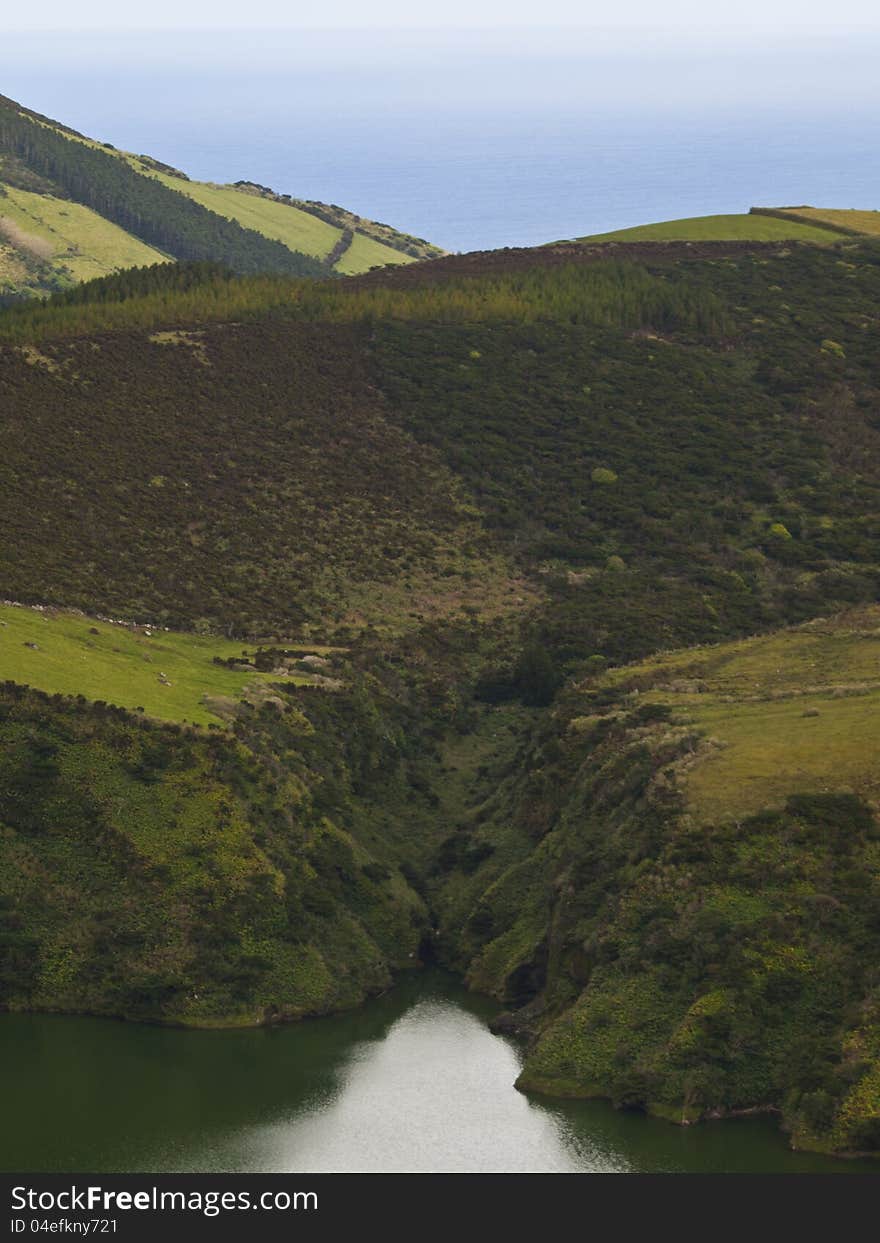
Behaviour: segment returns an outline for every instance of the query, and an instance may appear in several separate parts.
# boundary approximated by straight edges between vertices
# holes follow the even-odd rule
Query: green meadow
[[[608,674],[607,685],[625,684],[639,690],[641,703],[665,704],[674,710],[674,719],[694,725],[711,741],[681,777],[689,812],[701,822],[744,817],[766,808],[781,806],[793,792],[820,794],[844,790],[873,802],[880,794],[880,777],[875,760],[880,751],[880,608],[868,607],[832,620],[820,620],[795,629],[726,644],[671,653]]]
[[[69,200],[27,191],[9,186],[0,202],[0,222],[12,227],[14,240],[21,248],[49,261],[53,266],[66,268],[72,281],[85,281],[126,267],[146,265],[164,261],[166,257],[158,250],[144,243],[88,207]]]
[[[880,211],[874,210],[819,208],[806,206],[802,207],[778,209],[792,219],[808,223],[820,222],[828,226],[836,227],[847,233],[852,232],[872,236],[880,236]]]
[[[310,213],[290,205],[236,187],[189,181],[163,173],[149,173],[171,189],[186,195],[216,214],[236,221],[244,227],[281,242],[290,249],[323,259],[328,256],[341,237],[341,230]],[[373,266],[391,263],[408,263],[413,261],[410,256],[356,232],[352,242],[335,265],[336,270],[348,275],[363,272]],[[132,160],[138,171],[144,171],[137,161]]]
[[[215,656],[223,660],[243,655],[243,643],[219,638],[130,627],[96,620],[79,614],[38,611],[18,606],[0,606],[0,681],[13,681],[50,694],[75,695],[142,712],[159,720],[205,726],[222,720],[205,701],[241,701],[249,692],[281,682],[306,685],[312,679],[306,674],[279,675],[234,669],[213,663]]]
[[[373,267],[389,264],[406,264],[414,261],[411,256],[383,244],[361,233],[355,233],[349,246],[335,265],[335,269],[345,275],[352,275],[366,271]]]
[[[701,241],[798,241],[829,244],[834,234],[827,229],[798,220],[747,214],[719,214],[654,223],[578,238],[578,242]]]
[[[228,186],[190,181],[162,173],[147,172],[171,189],[186,195],[216,214],[236,220],[244,227],[281,242],[291,249],[323,259],[331,252],[339,237],[339,230],[315,216],[288,205]],[[136,161],[132,161],[139,172],[145,172]]]

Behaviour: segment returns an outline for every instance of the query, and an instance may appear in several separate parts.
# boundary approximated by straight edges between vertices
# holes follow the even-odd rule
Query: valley
[[[57,283],[0,311],[0,744],[0,1004],[16,1019],[30,1012],[88,1014],[180,1028],[255,1028],[351,1011],[421,965],[440,964],[498,1004],[493,1027],[521,1043],[520,1088],[566,1101],[596,1097],[679,1124],[766,1110],[801,1151],[875,1155],[880,1148],[880,827],[877,820],[880,538],[880,253],[870,235],[873,215],[782,208],[542,247],[435,257],[333,208],[321,215],[261,187],[199,187],[166,166],[106,150],[7,105],[0,109],[0,136],[21,163],[6,197],[38,196],[58,212],[56,241],[35,215],[28,232],[57,249],[28,252],[45,277],[62,251],[61,202],[92,212],[96,190],[150,224],[137,235],[177,260]],[[367,268],[389,246],[404,261],[342,278],[324,264],[347,229]],[[52,173],[71,201],[35,185]]]

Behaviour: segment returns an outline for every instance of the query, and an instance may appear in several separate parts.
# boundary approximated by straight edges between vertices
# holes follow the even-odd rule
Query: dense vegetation
[[[327,814],[333,797],[313,794],[297,746],[308,748],[309,721],[293,702],[267,706],[240,727],[250,747],[223,734],[210,735],[137,719],[104,704],[51,699],[8,683],[0,689],[0,779],[4,793],[0,839],[0,988],[6,1005],[87,1011],[210,1025],[251,1023],[350,1006],[389,984],[391,967],[409,965],[425,923],[424,905],[398,873],[380,864]],[[283,746],[283,772],[271,750]]]
[[[265,701],[234,701],[211,732],[183,731],[93,704],[4,690],[3,832],[8,1004],[87,1009],[188,1022],[250,1021],[350,1004],[426,945],[516,1012],[506,1022],[532,1040],[524,1087],[601,1095],[681,1121],[757,1107],[779,1110],[799,1143],[832,1150],[879,1149],[876,723],[880,483],[879,252],[869,242],[820,246],[728,245],[561,248],[444,259],[331,284],[233,276],[215,267],[148,268],[0,318],[0,397],[6,445],[0,469],[0,594],[229,637],[222,673],[248,637],[335,641],[331,691],[276,682]],[[96,856],[102,863],[63,925],[69,875],[84,876]]]
[[[46,301],[49,307],[76,306],[99,304],[106,309],[108,305],[135,299],[142,300],[156,294],[186,293],[192,290],[230,283],[234,275],[233,271],[221,263],[206,260],[156,264],[133,267],[85,282],[54,294]]]
[[[676,1121],[760,1107],[780,1112],[799,1145],[874,1151],[880,1141],[878,962],[880,954],[880,829],[876,817],[878,611],[876,607],[832,623],[731,645],[686,651],[591,680],[567,693],[526,752],[513,757],[488,798],[472,810],[469,849],[479,866],[445,889],[443,929],[472,985],[493,992],[519,1012],[507,1024],[536,1038],[520,1085],[567,1095],[606,1095],[624,1107],[643,1107]]]
[[[484,599],[488,611],[511,608],[512,572],[486,539],[441,461],[387,418],[348,328],[289,330],[275,323],[195,334],[120,335],[76,343],[51,356],[6,349],[0,358],[0,393],[9,445],[1,466],[5,539],[0,554],[3,594],[24,602],[65,604],[168,625],[213,627],[226,635],[285,634],[307,622],[325,632],[353,622],[398,623]]]
[[[160,266],[86,285],[39,308],[5,312],[0,332],[23,341],[116,324],[118,314],[172,323],[184,304],[190,316],[229,315],[250,298],[253,325],[85,338],[3,352],[0,384],[13,417],[3,475],[7,529],[16,532],[16,547],[3,550],[7,593],[21,599],[117,610],[175,624],[208,623],[243,634],[330,620],[335,625],[436,611],[428,599],[474,604],[494,555],[509,564],[489,576],[503,595],[515,562],[553,602],[530,621],[531,632],[566,669],[593,658],[625,660],[665,646],[744,634],[874,597],[877,586],[878,473],[873,405],[880,382],[871,334],[880,288],[878,254],[868,245],[843,250],[728,251],[691,260],[687,251],[634,265],[593,253],[513,255],[484,277],[457,275],[451,259],[423,269],[326,285],[234,280],[211,265]],[[135,532],[127,516],[134,504],[143,520]]]
[[[732,323],[711,289],[665,280],[636,264],[585,254],[550,269],[536,263],[521,271],[503,272],[479,279],[467,275],[391,288],[378,280],[368,283],[311,282],[268,277],[232,281],[221,264],[188,264],[180,277],[170,265],[159,265],[92,281],[70,295],[56,295],[42,304],[25,304],[9,310],[0,320],[0,340],[33,342],[81,335],[106,329],[143,328],[239,318],[284,318],[306,322],[374,323],[383,319],[448,323],[545,321],[633,329],[680,331],[715,337],[729,329]]]

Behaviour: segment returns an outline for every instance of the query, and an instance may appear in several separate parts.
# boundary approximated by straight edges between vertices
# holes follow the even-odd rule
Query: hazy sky
[[[445,0],[442,5],[414,5],[411,0],[374,0],[366,7],[362,0],[333,0],[333,4],[317,5],[299,0],[173,0],[153,0],[147,5],[127,4],[114,0],[43,0],[39,6],[16,6],[0,20],[6,30],[90,28],[117,29],[163,28],[178,29],[381,27],[507,27],[569,25],[624,29],[658,27],[702,31],[788,29],[795,35],[807,26],[831,29],[880,29],[880,8],[874,0],[768,0],[741,0],[720,12],[703,0],[626,0],[614,7],[605,0],[545,0],[537,7],[533,0]]]

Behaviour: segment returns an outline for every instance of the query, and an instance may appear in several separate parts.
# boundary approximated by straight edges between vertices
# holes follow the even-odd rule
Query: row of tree
[[[20,342],[81,335],[117,329],[140,329],[280,313],[305,322],[371,323],[385,321],[410,321],[443,324],[551,322],[635,331],[680,332],[701,337],[719,337],[731,330],[729,313],[712,290],[683,278],[673,280],[651,273],[638,264],[611,260],[586,267],[578,264],[490,276],[469,276],[405,289],[351,284],[334,280],[316,282],[275,275],[251,276],[234,280],[229,265],[199,261],[177,272],[169,264],[137,269],[93,281],[45,303],[14,307],[0,317],[0,341]]]

